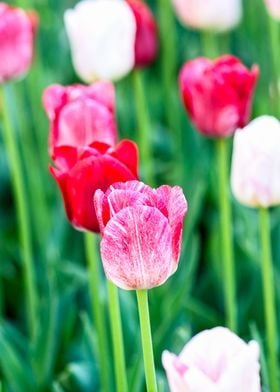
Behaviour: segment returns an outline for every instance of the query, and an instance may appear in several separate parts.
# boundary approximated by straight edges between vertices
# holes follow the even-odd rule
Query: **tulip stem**
[[[231,215],[231,208],[229,191],[228,186],[228,164],[227,143],[226,139],[221,138],[216,141],[218,164],[219,199],[220,216],[222,248],[223,271],[224,277],[224,286],[226,318],[226,325],[233,331],[237,332],[236,298],[235,275],[232,228]]]
[[[263,287],[264,305],[266,324],[267,331],[268,357],[270,381],[270,388],[271,392],[277,392],[279,391],[277,359],[277,325],[275,309],[275,294],[273,276],[273,267],[271,249],[270,228],[269,213],[266,208],[260,208],[259,214],[260,222],[260,236],[262,252],[262,273]]]
[[[154,186],[153,171],[152,153],[151,134],[151,123],[148,109],[147,104],[147,99],[145,95],[144,80],[140,70],[134,70],[133,73],[133,79],[136,113],[138,133],[138,139],[140,154],[141,161],[143,165],[144,179],[150,186]]]
[[[144,361],[145,374],[146,380],[147,392],[157,392],[157,387],[155,370],[153,350],[151,331],[149,311],[148,300],[148,290],[137,290],[136,292],[138,305],[138,309],[140,321],[141,336],[142,342],[142,346]]]
[[[11,120],[15,117],[10,105],[11,86],[3,84],[2,89],[3,130],[3,137],[7,152],[11,173],[11,177],[17,214],[21,247],[21,255],[23,263],[25,287],[26,291],[26,305],[28,317],[28,323],[29,333],[33,342],[36,336],[36,320],[38,299],[35,278],[35,274],[32,256],[32,246],[30,226],[30,220],[28,213],[25,184],[23,179],[24,177],[14,130],[14,125]]]
[[[96,328],[98,357],[100,376],[101,390],[105,392],[110,392],[110,376],[108,368],[108,361],[109,355],[108,342],[106,334],[107,329],[104,311],[104,307],[102,301],[102,287],[100,275],[100,262],[97,250],[97,236],[87,232],[84,234],[86,258],[88,263],[89,273],[89,283],[90,297],[92,308],[92,315],[95,327]]]
[[[280,54],[279,45],[279,22],[275,20],[271,17],[269,17],[269,26],[271,42],[272,54],[273,75],[274,85],[275,101],[274,101],[277,106],[279,99],[279,84],[278,86],[279,80],[278,81],[279,75],[279,69],[280,65],[279,58]],[[279,114],[279,108],[276,106],[275,109],[277,114],[278,112]]]
[[[120,392],[127,392],[128,390],[127,380],[126,373],[125,358],[123,337],[121,316],[120,307],[118,288],[114,284],[107,280],[108,301],[110,317],[112,339],[113,343],[114,361],[116,383],[117,391]]]

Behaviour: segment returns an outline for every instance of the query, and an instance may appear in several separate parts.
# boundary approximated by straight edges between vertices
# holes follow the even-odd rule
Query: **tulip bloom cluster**
[[[33,45],[36,27],[37,27],[37,18],[35,13],[31,12],[26,12],[19,8],[12,7],[5,3],[0,2],[0,83],[13,79],[18,78],[27,72],[31,64],[33,56]]]
[[[70,43],[74,67],[80,78],[86,82],[91,82],[97,79],[101,79],[116,80],[128,74],[133,68],[147,65],[155,59],[157,52],[157,30],[155,21],[151,12],[145,3],[141,0],[83,0],[72,10],[68,10],[65,14],[65,20],[66,28]]]
[[[50,129],[49,150],[55,166],[50,168],[51,172],[58,184],[61,191],[68,219],[77,229],[99,232],[99,228],[93,204],[93,196],[97,189],[106,190],[108,186],[115,182],[138,179],[138,153],[137,146],[131,141],[125,140],[116,145],[117,131],[114,114],[115,108],[114,88],[112,84],[107,82],[97,82],[89,87],[78,85],[66,87],[54,85],[47,88],[43,98],[44,106],[51,123]]]

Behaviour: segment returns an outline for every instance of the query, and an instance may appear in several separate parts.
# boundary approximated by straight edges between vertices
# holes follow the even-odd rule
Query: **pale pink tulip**
[[[242,14],[242,7],[241,0],[173,0],[174,7],[178,17],[184,25],[197,29],[218,31],[226,31],[232,29],[240,22]]]
[[[204,331],[198,334],[189,341],[178,356],[165,350],[162,356],[163,365],[166,371],[171,392],[261,392],[260,380],[259,349],[257,341],[252,341],[247,344],[236,335],[226,328],[218,327]]]
[[[34,33],[37,23],[37,19],[35,13],[28,13],[19,8],[13,7],[0,1],[0,83],[20,77],[27,72],[31,64],[33,56]]]
[[[51,156],[57,147],[70,146],[78,148],[88,146],[97,141],[111,145],[115,144],[117,137],[117,129],[115,117],[115,92],[113,84],[109,82],[101,81],[88,86],[78,84],[69,86],[56,85],[52,85],[47,88],[43,95],[43,104],[50,121],[50,129],[49,148]]]
[[[183,220],[187,210],[187,204],[181,188],[177,186],[173,187],[164,185],[155,190],[138,181],[129,181],[125,183],[116,183],[110,186],[105,195],[101,190],[97,190],[94,197],[96,214],[99,222],[102,237],[101,246],[101,254],[103,265],[107,278],[120,287],[126,289],[148,289],[162,284],[176,271],[180,255]]]
[[[231,183],[233,194],[240,203],[250,207],[267,207],[280,204],[280,123],[276,118],[269,116],[260,116],[254,120],[245,127],[235,133],[233,152],[231,178]]]
[[[278,20],[280,20],[280,0],[264,0],[265,3],[268,11],[270,15],[274,18]]]

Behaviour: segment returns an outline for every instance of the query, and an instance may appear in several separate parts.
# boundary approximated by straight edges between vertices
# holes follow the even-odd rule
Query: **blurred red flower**
[[[166,185],[153,189],[138,181],[128,181],[111,185],[105,194],[101,190],[97,190],[94,197],[95,207],[102,237],[101,246],[101,254],[103,265],[107,278],[120,287],[126,289],[148,289],[162,284],[176,271],[180,256],[183,224],[183,220],[187,210],[187,203],[181,188],[177,186],[171,187]]]
[[[97,141],[111,145],[115,144],[117,137],[117,128],[115,120],[115,93],[113,84],[109,82],[101,81],[88,86],[80,85],[65,86],[57,85],[52,85],[47,88],[43,95],[43,104],[51,123],[50,128],[49,147],[50,155],[54,158],[54,152],[57,147],[67,146],[76,147],[81,147],[88,146]]]
[[[148,6],[141,0],[126,0],[132,11],[135,17],[136,23],[135,51],[135,67],[141,66],[139,67],[145,66],[154,61],[157,54],[158,44],[157,27],[156,22],[152,13]]]
[[[68,219],[76,229],[99,232],[99,226],[96,216],[93,199],[95,191],[98,189],[106,190],[113,182],[123,182],[138,178],[138,150],[136,144],[128,140],[124,140],[114,147],[111,147],[104,143],[96,142],[87,147],[74,147],[66,146],[54,148],[53,156],[55,167],[50,167],[50,171],[57,182],[61,191]]]
[[[225,55],[213,61],[209,59],[201,57],[188,62],[183,66],[179,77],[179,81],[182,98],[186,109],[193,123],[201,133],[214,137],[223,137],[231,135],[236,129],[245,126],[249,120],[252,98],[259,71],[258,66],[254,65],[250,71],[242,64],[238,58],[230,55]]]
[[[0,83],[2,83],[21,76],[28,71],[32,61],[33,55],[34,37],[38,22],[37,15],[33,12],[26,12],[22,9],[10,6],[6,3],[0,2]]]

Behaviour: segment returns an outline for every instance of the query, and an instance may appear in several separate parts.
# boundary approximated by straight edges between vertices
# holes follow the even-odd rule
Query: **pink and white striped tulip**
[[[277,20],[280,20],[280,0],[264,0],[265,4],[270,15]]]
[[[101,257],[107,278],[123,289],[149,289],[162,284],[176,271],[180,256],[183,222],[184,217],[187,211],[187,203],[181,188],[177,186],[171,187],[166,185],[153,189],[139,181],[129,181],[125,183],[116,183],[110,186],[105,194],[97,189],[94,197],[95,209],[102,237],[101,244]]]
[[[181,22],[187,26],[195,29],[208,30],[212,30],[217,32],[230,30],[240,23],[242,15],[242,7],[241,0],[173,0],[174,7],[177,15]]]
[[[260,380],[259,349],[257,341],[251,341],[247,344],[236,335],[226,328],[217,327],[210,330],[206,330],[198,334],[189,341],[178,356],[167,351],[163,352],[162,359],[163,365],[166,371],[169,385],[171,392],[257,392],[261,392]]]
[[[50,154],[53,159],[53,153],[56,148],[64,146],[70,146],[78,148],[88,146],[95,142],[101,142],[112,146],[116,143],[117,135],[117,129],[115,117],[115,91],[112,83],[104,81],[100,81],[88,86],[78,84],[69,86],[56,85],[52,85],[47,88],[43,95],[43,104],[50,121],[50,129],[49,146]]]
[[[98,79],[116,80],[124,76],[132,70],[134,65],[134,43],[136,31],[136,22],[133,14],[129,6],[125,1],[119,0],[84,0],[77,4],[75,8],[71,10],[67,10],[65,14],[65,21],[66,29],[70,42],[73,63],[76,71],[80,78],[86,82],[91,82]]]
[[[33,49],[35,30],[37,26],[37,18],[35,12],[26,12],[19,8],[13,7],[0,1],[0,83],[15,79],[20,77],[27,72],[31,64],[33,56]]]
[[[274,117],[265,115],[257,118],[252,121],[244,128],[235,133],[234,140],[231,175],[231,181],[232,191],[237,200],[244,205],[251,207],[267,207],[280,204],[280,122]]]

